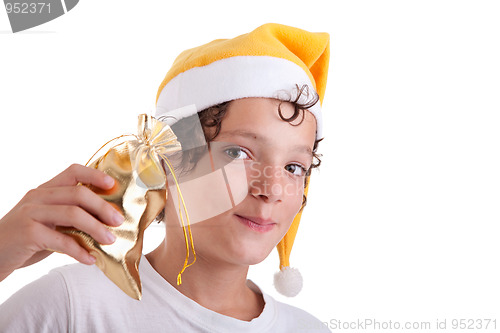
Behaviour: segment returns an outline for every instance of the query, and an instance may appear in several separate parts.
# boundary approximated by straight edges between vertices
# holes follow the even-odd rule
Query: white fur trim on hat
[[[171,126],[181,119],[188,117],[197,113],[198,110],[194,104],[190,104],[192,105],[188,105],[172,110],[161,110],[157,105],[156,112],[156,117],[165,123]]]
[[[156,117],[169,115],[169,111],[188,105],[195,104],[198,111],[228,101],[248,97],[262,97],[294,100],[298,93],[296,85],[300,87],[307,85],[311,92],[315,90],[308,76],[300,66],[286,59],[268,56],[236,56],[219,60],[205,66],[191,68],[170,80],[162,90],[156,103]],[[315,116],[317,123],[317,139],[322,138],[322,119],[320,102],[308,110]],[[307,96],[301,96],[299,102],[303,103],[307,101]]]

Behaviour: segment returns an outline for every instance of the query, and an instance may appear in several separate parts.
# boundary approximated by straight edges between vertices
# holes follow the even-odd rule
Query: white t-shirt
[[[205,308],[179,292],[154,270],[146,258],[142,256],[139,268],[142,284],[143,293],[141,302],[130,298],[109,280],[95,265],[89,266],[77,263],[53,269],[46,275],[21,289],[0,306],[0,332],[7,332],[134,332],[228,332],[232,333],[247,332],[331,332],[328,328],[316,318],[301,309],[279,302],[261,291],[252,281],[248,281],[249,288],[264,295],[265,307],[260,316],[250,321],[243,321],[220,314]]]

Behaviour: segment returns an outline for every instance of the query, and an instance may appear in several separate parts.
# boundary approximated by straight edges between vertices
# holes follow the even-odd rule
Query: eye
[[[307,171],[302,165],[298,164],[289,164],[285,166],[285,170],[291,173],[296,176],[303,176],[305,175]]]
[[[238,147],[230,147],[232,148],[225,149],[224,152],[225,153],[231,158],[234,159],[246,159],[250,157],[248,155],[242,148]]]

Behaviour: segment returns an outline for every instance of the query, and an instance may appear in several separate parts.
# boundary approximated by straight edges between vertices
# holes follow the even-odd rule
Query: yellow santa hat
[[[156,117],[169,116],[178,120],[215,105],[232,100],[249,97],[261,97],[294,100],[299,93],[298,87],[308,86],[309,90],[318,93],[320,102],[308,110],[315,116],[317,124],[316,139],[323,138],[321,107],[325,91],[329,64],[329,35],[325,33],[315,33],[284,25],[269,23],[261,26],[249,33],[230,39],[218,39],[204,45],[184,51],[178,56],[158,89],[156,104]],[[289,230],[277,246],[280,259],[280,272],[275,275],[275,285],[277,290],[287,296],[295,296],[302,288],[302,279],[298,271],[289,267],[289,257],[298,228],[301,215],[300,211],[295,218]],[[307,96],[301,95],[299,102],[304,103],[308,100]],[[196,108],[184,108],[195,103]],[[304,192],[307,195],[308,186]]]

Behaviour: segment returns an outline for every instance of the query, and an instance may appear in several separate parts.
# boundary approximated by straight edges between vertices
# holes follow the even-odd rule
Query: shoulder
[[[304,333],[309,332],[330,332],[326,323],[322,322],[317,318],[309,313],[297,307],[278,301],[268,294],[263,292],[253,281],[248,280],[248,284],[251,289],[263,295],[266,304],[264,311],[265,315],[271,315],[273,318],[273,332],[300,332]]]
[[[131,299],[107,278],[98,267],[76,263],[52,269],[48,274],[25,286],[0,306],[0,332],[46,332],[85,331],[91,327],[98,331],[103,331],[109,324],[109,308],[126,307],[136,300]]]
[[[288,332],[330,332],[326,324],[311,314],[297,307],[274,300],[277,312],[277,320],[280,322],[280,326],[285,324]]]
[[[59,267],[50,271],[49,275],[53,274],[59,276],[62,280],[69,296],[71,297],[82,293],[89,296],[100,295],[102,296],[102,287],[116,286],[112,283],[96,265],[86,265],[77,263]]]
[[[55,328],[60,329],[62,331],[67,331],[69,322],[68,320],[70,311],[69,306],[69,297],[64,279],[62,275],[53,269],[46,275],[25,286],[0,305],[0,327],[2,332],[32,331],[36,327],[37,331],[42,332],[51,332]]]

